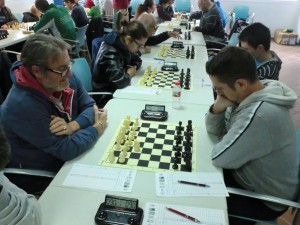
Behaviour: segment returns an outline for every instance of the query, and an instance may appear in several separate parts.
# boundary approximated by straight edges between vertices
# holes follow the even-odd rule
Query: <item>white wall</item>
[[[28,10],[31,5],[34,4],[35,0],[5,0],[5,5],[11,9],[13,13],[22,13]],[[53,3],[53,0],[48,0],[49,3]]]
[[[221,5],[224,11],[232,11],[233,8],[238,5],[245,5],[249,6],[250,13],[255,12],[254,22],[260,22],[264,24],[270,28],[272,36],[273,36],[275,29],[282,29],[287,28],[292,29],[300,35],[300,1],[296,2],[295,1],[281,0],[272,1],[270,0],[220,0]],[[198,10],[198,6],[197,4],[198,0],[191,0],[194,7]]]

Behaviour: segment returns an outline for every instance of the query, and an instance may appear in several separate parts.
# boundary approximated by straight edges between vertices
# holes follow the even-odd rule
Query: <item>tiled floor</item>
[[[279,56],[283,62],[282,65],[282,70],[281,68],[279,79],[293,89],[297,94],[300,98],[300,47],[299,45],[295,46],[284,45],[280,45],[272,41],[271,45],[271,49],[275,51]],[[295,106],[291,111],[292,116],[294,120],[296,128],[299,129],[300,127],[300,99],[298,99]]]
[[[280,45],[272,41],[271,45],[271,49],[275,51],[281,59],[283,61],[282,66],[280,73],[279,79],[293,89],[299,97],[294,108],[291,111],[292,116],[295,123],[296,128],[299,129],[300,127],[300,45],[296,46]],[[291,211],[287,211],[282,217],[278,219],[278,225],[291,225],[292,215]]]

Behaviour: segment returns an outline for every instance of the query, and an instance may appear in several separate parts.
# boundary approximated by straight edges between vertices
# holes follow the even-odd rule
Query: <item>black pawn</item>
[[[188,40],[188,36],[187,32],[185,32],[184,39],[187,40]]]
[[[188,29],[191,30],[191,24],[189,22]]]
[[[178,169],[178,164],[175,162],[172,167],[175,171],[176,170]]]

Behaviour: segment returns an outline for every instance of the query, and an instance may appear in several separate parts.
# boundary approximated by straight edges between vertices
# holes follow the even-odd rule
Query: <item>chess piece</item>
[[[140,152],[140,142],[136,139],[134,142],[134,152]]]
[[[129,149],[129,148],[127,141],[124,145],[123,150],[125,158],[127,155],[127,153]]]
[[[191,30],[191,24],[189,23],[188,29]]]
[[[134,126],[135,125],[137,128],[139,126],[139,122],[138,118],[135,118]]]
[[[187,37],[187,32],[185,32],[184,39],[187,40],[188,36]]]
[[[172,167],[175,171],[176,170],[178,169],[178,164],[176,163],[174,163]]]
[[[116,160],[115,159],[114,151],[112,148],[109,152],[109,162],[112,163]]]
[[[121,141],[118,137],[117,142],[115,146],[116,151],[117,150],[120,150],[121,148]]]
[[[125,162],[125,157],[123,152],[122,150],[119,156],[119,161],[118,159],[119,163],[124,164]]]

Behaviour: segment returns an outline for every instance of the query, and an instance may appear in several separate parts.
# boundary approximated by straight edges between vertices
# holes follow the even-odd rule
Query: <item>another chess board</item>
[[[104,155],[98,165],[130,169],[149,171],[164,171],[168,170],[175,171],[188,171],[185,166],[184,158],[181,156],[178,163],[178,169],[171,168],[173,167],[176,150],[173,150],[176,145],[177,133],[176,129],[179,125],[170,123],[156,122],[151,122],[139,121],[139,125],[136,131],[135,139],[137,139],[140,143],[140,152],[133,152],[133,146],[129,146],[129,150],[123,164],[119,163],[119,157],[121,150],[115,150],[117,142],[117,139],[124,123],[124,119],[113,137]],[[195,125],[192,129],[193,134],[191,137],[191,171],[195,171],[196,165],[196,138],[197,134]],[[115,159],[112,164],[109,160],[109,153],[113,148],[114,150]],[[133,126],[133,122],[131,122],[129,127],[126,131],[126,141],[127,141]],[[187,143],[183,135],[183,140],[180,144],[177,143],[180,149],[184,149],[186,144]],[[186,134],[186,124],[181,125],[184,130],[182,135]],[[125,146],[123,145],[121,145],[121,149]]]
[[[183,59],[188,59],[192,60],[196,59],[197,53],[196,55],[196,50],[194,47],[194,55],[193,57],[191,56],[192,48],[194,46],[183,46],[185,47],[181,49],[177,48],[171,48],[170,46],[162,45],[158,51],[156,55],[157,58],[167,58],[174,59],[178,58]],[[187,57],[187,52],[188,48],[190,52],[190,55],[188,56]]]
[[[148,67],[145,71],[143,75],[140,79],[137,84],[138,86],[156,88],[169,89],[173,88],[174,84],[174,82],[179,81],[183,84],[182,88],[191,91],[192,89],[192,78],[191,74],[187,75],[187,70],[185,71],[179,71],[175,72],[169,71],[159,71],[155,68]],[[188,76],[188,81],[187,79]]]

